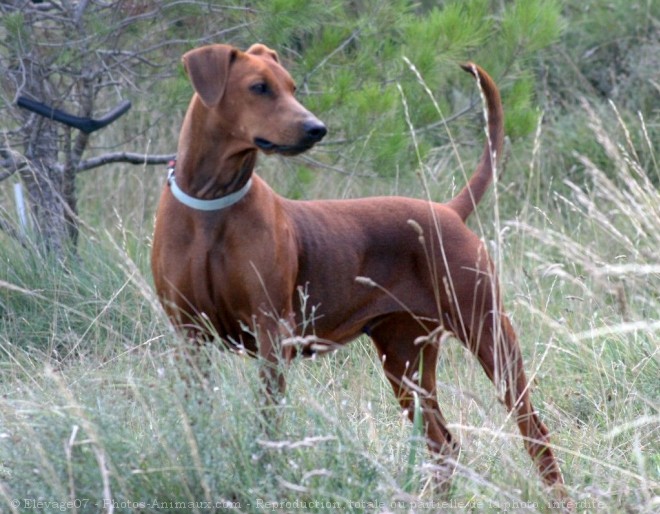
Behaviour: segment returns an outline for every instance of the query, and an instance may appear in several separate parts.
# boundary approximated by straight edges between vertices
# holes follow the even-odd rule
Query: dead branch
[[[127,163],[137,165],[150,165],[165,164],[174,159],[176,154],[166,154],[154,155],[126,152],[116,152],[99,156],[81,161],[77,168],[77,172],[83,172],[101,166],[113,163]]]

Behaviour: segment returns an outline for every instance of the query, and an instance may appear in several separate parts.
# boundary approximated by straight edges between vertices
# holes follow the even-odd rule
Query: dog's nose
[[[317,119],[312,119],[306,121],[303,126],[304,131],[307,139],[311,141],[316,142],[320,141],[327,133],[327,129],[325,125]]]

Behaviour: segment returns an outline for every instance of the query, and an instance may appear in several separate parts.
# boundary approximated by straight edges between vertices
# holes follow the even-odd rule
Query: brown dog
[[[279,359],[290,360],[297,351],[307,354],[348,342],[366,332],[373,340],[400,404],[412,416],[414,395],[420,398],[428,446],[439,459],[456,451],[455,442],[446,426],[436,398],[436,364],[441,333],[453,333],[475,354],[489,378],[505,391],[503,399],[519,425],[527,449],[546,483],[561,489],[563,479],[548,441],[548,431],[532,406],[519,347],[513,328],[503,311],[493,266],[480,239],[464,223],[491,183],[495,159],[501,154],[503,142],[503,116],[499,93],[491,78],[473,63],[463,67],[477,78],[487,103],[489,140],[469,184],[446,204],[396,197],[327,201],[291,201],[277,195],[253,171],[258,151],[294,155],[308,149],[325,136],[327,128],[295,99],[293,79],[281,65],[275,52],[262,45],[253,45],[246,53],[225,45],[213,45],[191,50],[182,59],[195,91],[181,129],[175,175],[171,176],[160,200],[153,243],[152,266],[156,289],[170,318],[192,336],[209,339],[216,336],[229,345],[240,347],[263,360],[262,372],[270,396],[285,389]],[[315,306],[312,320],[310,312],[302,313],[304,306]]]

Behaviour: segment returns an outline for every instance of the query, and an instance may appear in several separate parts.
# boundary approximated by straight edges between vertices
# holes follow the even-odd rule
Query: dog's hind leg
[[[504,403],[516,422],[523,437],[526,450],[538,467],[543,481],[550,486],[562,488],[563,480],[558,464],[549,443],[549,431],[540,419],[531,401],[529,384],[524,370],[521,352],[514,329],[505,313],[494,313],[490,311],[483,319],[468,338],[461,338],[478,359],[486,374],[503,396]]]

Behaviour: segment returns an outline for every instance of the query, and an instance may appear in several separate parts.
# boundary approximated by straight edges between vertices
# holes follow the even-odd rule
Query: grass
[[[414,426],[400,413],[368,340],[360,340],[326,358],[296,362],[286,371],[289,385],[284,404],[275,411],[261,404],[255,362],[208,346],[190,362],[184,343],[170,328],[153,296],[148,268],[149,236],[159,177],[124,172],[123,181],[82,184],[82,190],[118,200],[82,237],[80,257],[67,272],[4,240],[0,255],[6,266],[0,278],[0,510],[8,512],[155,512],[165,510],[181,512],[237,511],[244,512],[429,512],[457,510],[548,512],[551,508],[517,432],[476,361],[458,343],[447,341],[439,365],[440,404],[463,448],[450,494],[446,498],[432,491],[432,469]],[[585,105],[593,139],[607,156],[605,170],[586,154],[576,155],[588,178],[587,185],[562,184],[561,194],[539,203],[538,160],[531,158],[529,183],[518,186],[523,196],[507,200],[506,183],[496,201],[509,203],[506,209],[479,209],[485,237],[496,241],[506,302],[521,339],[535,404],[552,433],[568,487],[581,512],[654,512],[660,503],[659,370],[658,343],[660,300],[658,296],[660,222],[657,160],[648,136],[633,144],[626,131],[647,134],[645,123],[605,125],[604,117]],[[359,177],[334,178],[330,194],[324,177],[324,194],[361,196],[365,190]],[[265,174],[274,179],[284,174],[290,162],[265,162]],[[396,192],[420,196],[419,189],[401,181]],[[451,187],[440,179],[430,185],[432,196]],[[545,135],[541,129],[536,139],[542,155]],[[522,206],[507,218],[511,202]]]

